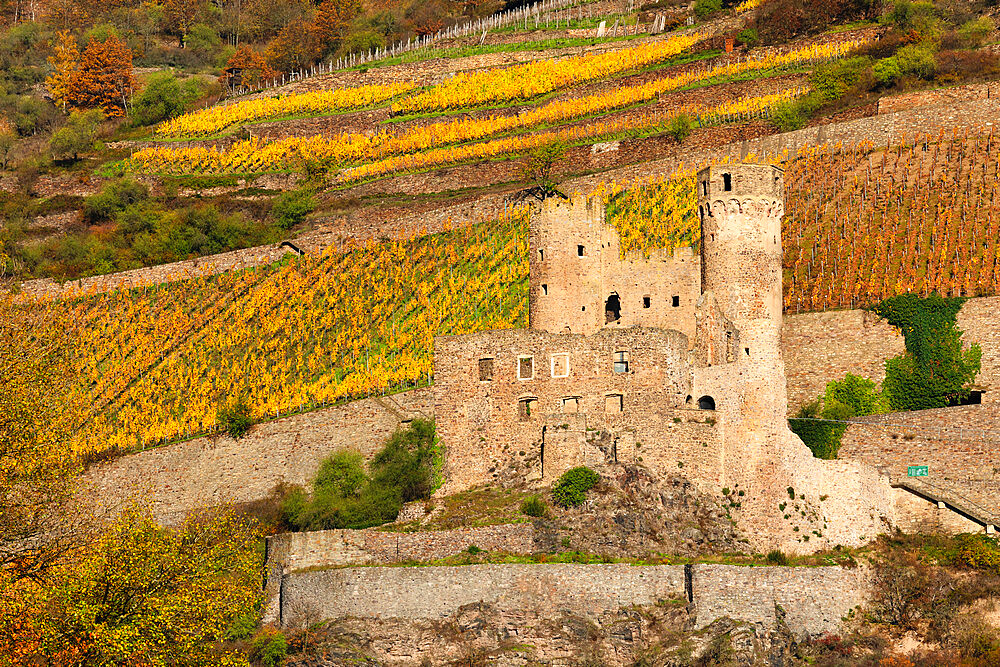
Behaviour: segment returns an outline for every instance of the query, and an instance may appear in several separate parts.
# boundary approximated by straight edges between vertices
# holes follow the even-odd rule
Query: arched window
[[[619,297],[615,292],[608,297],[605,304],[606,323],[611,323],[620,320],[620,311],[621,309]]]
[[[698,399],[698,405],[699,409],[704,410],[716,410],[716,404],[714,398],[710,396],[706,395]]]

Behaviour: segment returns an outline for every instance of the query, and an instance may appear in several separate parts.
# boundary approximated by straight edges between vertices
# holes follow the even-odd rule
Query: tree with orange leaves
[[[243,82],[250,85],[276,78],[278,74],[262,55],[245,44],[239,46],[233,56],[227,62],[225,70],[236,68],[242,69]],[[225,73],[218,79],[223,85],[227,85],[227,76]]]
[[[81,57],[79,69],[71,80],[67,96],[70,106],[87,109],[101,107],[108,117],[116,117],[125,115],[137,82],[133,74],[132,51],[113,34],[103,41],[93,39],[88,43]]]
[[[165,16],[172,30],[178,35],[180,47],[184,49],[187,35],[199,14],[205,6],[205,0],[165,0],[164,4]]]
[[[351,22],[359,14],[361,7],[357,0],[325,0],[318,5],[313,23],[313,30],[321,52],[333,49],[343,40],[347,33]]]
[[[65,113],[72,83],[80,68],[81,53],[75,38],[68,30],[63,30],[58,33],[53,47],[54,55],[47,60],[53,67],[53,73],[45,80],[54,99],[61,104]]]

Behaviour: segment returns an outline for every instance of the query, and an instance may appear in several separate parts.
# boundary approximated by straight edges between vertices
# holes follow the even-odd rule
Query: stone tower
[[[783,171],[773,166],[740,164],[711,167],[698,172],[698,200],[702,234],[702,292],[712,292],[719,306],[740,332],[743,346],[750,349],[750,359],[761,359],[777,351],[782,317],[782,268],[781,219],[783,212]]]
[[[598,198],[578,199],[574,201],[564,201],[558,198],[550,198],[543,202],[541,213],[532,217],[529,232],[529,328],[555,333],[592,333],[605,324],[604,304],[598,299],[601,292],[602,236],[605,228],[603,202]]]

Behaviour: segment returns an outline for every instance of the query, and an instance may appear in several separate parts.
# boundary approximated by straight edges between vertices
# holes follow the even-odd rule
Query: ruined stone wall
[[[533,554],[536,534],[533,524],[524,523],[435,531],[409,532],[390,532],[376,529],[315,531],[275,535],[267,538],[267,578],[265,590],[265,607],[263,623],[276,622],[280,611],[280,583],[283,576],[298,570],[354,565],[399,563],[409,561],[426,562],[463,552],[473,545],[487,551],[496,551],[519,554]]]
[[[557,333],[593,333],[603,327],[645,326],[675,329],[694,339],[694,309],[700,290],[698,259],[689,247],[674,252],[653,251],[648,258],[632,251],[622,257],[619,231],[605,222],[604,204],[601,198],[578,196],[568,203],[552,197],[544,203],[540,214],[532,217],[529,234],[529,263],[531,279],[529,290],[529,321],[532,328]],[[608,319],[607,302],[612,296],[617,298],[617,319]]]
[[[692,583],[697,629],[702,628],[721,617],[774,627],[778,605],[786,615],[785,620],[793,634],[814,636],[835,630],[850,611],[865,601],[868,584],[865,573],[858,568],[848,569],[837,567],[755,567],[695,564],[693,568]]]
[[[575,461],[583,461],[589,433],[634,431],[641,432],[658,410],[683,406],[689,394],[690,375],[686,337],[678,332],[655,329],[635,328],[618,330],[604,329],[592,336],[556,334],[533,330],[492,331],[460,336],[442,336],[435,339],[435,411],[438,432],[447,451],[445,493],[496,480],[500,469],[512,461],[538,461],[532,477],[548,479]],[[615,373],[616,353],[625,352],[628,366]]]
[[[344,448],[356,449],[368,458],[376,453],[387,439],[405,420],[421,415],[433,416],[432,393],[430,389],[420,389],[388,397],[367,399],[256,425],[239,441],[226,436],[204,437],[124,456],[91,466],[83,477],[103,504],[113,505],[135,496],[148,497],[157,520],[174,524],[192,510],[227,503],[246,503],[268,498],[277,484],[307,484],[313,477],[320,461],[334,451]]]
[[[896,509],[896,526],[905,533],[955,535],[963,533],[974,533],[982,531],[982,526],[947,507],[940,507],[938,503],[917,495],[906,489],[896,488],[893,492]]]
[[[480,565],[453,567],[378,567],[346,568],[288,574],[281,583],[281,625],[296,628],[307,622],[347,617],[364,618],[436,619],[452,614],[464,605],[479,603],[494,605],[502,612],[532,609],[551,619],[566,611],[592,617],[624,607],[646,607],[670,600],[687,601],[694,610],[698,629],[723,616],[773,628],[776,623],[776,604],[785,611],[784,621],[798,638],[835,631],[851,609],[863,602],[866,588],[863,572],[835,567],[804,568],[695,565],[685,573],[685,566],[636,566],[628,565],[533,564],[527,565]]]
[[[885,361],[905,351],[903,338],[897,329],[881,318],[862,310],[846,310],[789,315],[784,318],[782,337],[782,353],[785,360],[789,414],[795,414],[801,406],[814,400],[824,392],[827,382],[842,379],[848,372],[882,382],[885,374]]]

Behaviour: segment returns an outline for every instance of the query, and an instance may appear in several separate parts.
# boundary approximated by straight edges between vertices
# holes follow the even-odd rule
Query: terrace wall
[[[349,447],[370,458],[383,446],[387,437],[413,416],[433,416],[432,393],[430,389],[419,389],[388,397],[370,398],[256,425],[246,436],[238,441],[223,435],[198,438],[124,456],[91,466],[84,477],[100,503],[113,506],[136,495],[149,497],[155,518],[166,523],[176,523],[192,510],[229,503],[250,503],[268,498],[279,484],[307,485],[313,477],[321,460],[335,450]]]
[[[627,607],[647,607],[670,600],[687,601],[694,612],[698,629],[723,616],[772,628],[776,623],[776,605],[785,611],[784,621],[798,638],[835,631],[850,610],[863,602],[868,585],[863,570],[834,567],[802,568],[711,565],[677,566],[636,566],[624,564],[514,564],[447,567],[362,567],[291,573],[283,578],[281,588],[281,625],[294,628],[312,620],[351,617],[363,619],[441,619],[457,612],[464,605],[479,603],[494,605],[500,611],[534,610],[544,617],[554,618],[566,611],[593,617]]]

